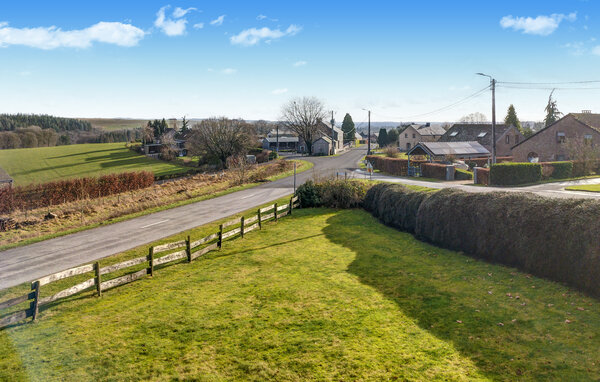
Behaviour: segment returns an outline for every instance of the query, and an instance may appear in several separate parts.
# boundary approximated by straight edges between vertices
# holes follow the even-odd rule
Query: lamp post
[[[492,76],[482,73],[475,73],[481,76],[488,77],[490,80],[492,95],[492,164],[496,164],[496,126],[495,103],[495,90],[496,80]]]
[[[367,111],[368,113],[368,144],[367,155],[370,155],[371,153],[371,128],[370,119],[371,111],[363,108],[362,110]]]

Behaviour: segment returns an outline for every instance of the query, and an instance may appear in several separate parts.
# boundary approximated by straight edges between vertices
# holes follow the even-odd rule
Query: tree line
[[[49,115],[21,114],[0,114],[0,131],[14,131],[21,128],[25,128],[31,126],[38,126],[42,129],[51,129],[56,132],[67,131],[75,131],[77,130],[88,131],[92,130],[92,126],[90,122],[77,119],[57,117]]]

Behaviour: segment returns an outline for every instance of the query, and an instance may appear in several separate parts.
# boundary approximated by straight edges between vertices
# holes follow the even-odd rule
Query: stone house
[[[440,138],[446,131],[442,126],[433,126],[429,123],[422,125],[413,124],[407,127],[399,134],[398,143],[398,149],[401,151],[408,151],[418,143],[421,142],[434,142],[439,140]]]
[[[572,113],[568,114],[559,120],[537,132],[528,138],[520,142],[512,147],[513,156],[515,162],[537,162],[560,161],[572,159],[572,154],[569,149],[569,140],[579,140],[596,146],[600,141],[600,114],[593,114],[588,111],[580,113]]]
[[[452,125],[438,141],[441,142],[458,142],[477,141],[489,151],[492,152],[492,125],[487,123],[485,124],[474,124],[460,123]],[[512,147],[516,144],[526,139],[523,135],[515,126],[502,124],[496,124],[496,156],[512,156]]]
[[[323,136],[313,142],[312,151],[313,151],[313,155],[329,155],[331,151],[332,145],[332,141],[330,137],[324,136]]]

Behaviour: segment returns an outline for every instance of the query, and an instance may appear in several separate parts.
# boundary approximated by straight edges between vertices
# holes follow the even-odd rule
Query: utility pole
[[[334,155],[335,153],[336,142],[335,138],[334,127],[335,122],[334,117],[334,112],[332,109],[331,114],[331,130],[332,148],[332,153],[330,154]]]
[[[371,127],[370,118],[371,112],[372,111],[368,110],[368,146],[367,155],[371,155]]]
[[[277,123],[276,128],[276,151],[278,155],[279,153],[279,123]]]
[[[495,101],[495,94],[496,80],[492,76],[482,73],[475,73],[478,75],[484,76],[490,79],[490,85],[492,93],[492,165],[496,163],[496,124]]]

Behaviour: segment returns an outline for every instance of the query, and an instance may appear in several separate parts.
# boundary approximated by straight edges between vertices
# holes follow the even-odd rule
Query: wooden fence
[[[189,236],[184,240],[154,246],[149,248],[148,255],[128,260],[115,264],[103,267],[97,262],[72,268],[46,276],[32,282],[31,287],[31,292],[24,295],[0,302],[0,311],[8,309],[22,303],[29,302],[29,308],[8,313],[0,316],[0,328],[12,325],[28,318],[35,321],[41,308],[58,300],[95,288],[98,297],[106,290],[126,284],[146,276],[153,276],[157,266],[171,263],[184,259],[190,262],[213,250],[220,250],[225,240],[230,240],[238,236],[242,238],[251,231],[262,228],[263,223],[272,219],[275,221],[291,213],[299,204],[297,196],[291,198],[289,203],[282,205],[275,203],[269,206],[258,209],[256,215],[248,218],[243,217],[228,221],[220,225],[218,231],[205,237],[193,241]],[[93,277],[47,297],[40,298],[40,290],[44,286],[57,281],[91,272],[95,272]],[[111,279],[105,275],[141,264],[147,264],[146,268]]]

